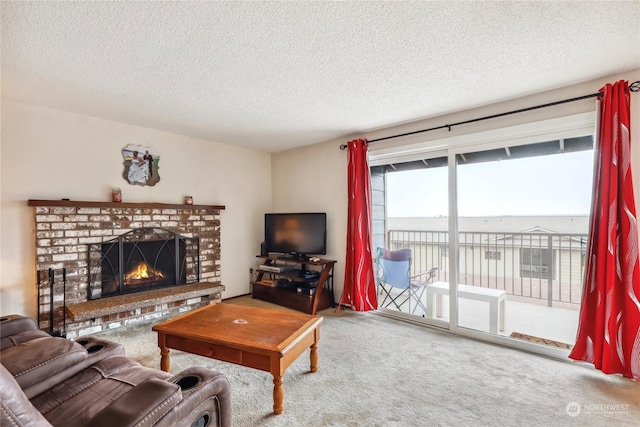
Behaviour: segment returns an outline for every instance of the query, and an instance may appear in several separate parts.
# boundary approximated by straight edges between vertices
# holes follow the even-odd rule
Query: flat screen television
[[[326,218],[326,213],[267,213],[265,216],[265,248],[266,252],[279,253],[291,256],[295,258],[305,259],[310,255],[326,255],[326,237],[327,233]]]

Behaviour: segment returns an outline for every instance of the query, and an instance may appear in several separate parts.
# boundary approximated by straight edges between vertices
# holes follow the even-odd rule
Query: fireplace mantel
[[[27,205],[36,207],[40,206],[59,207],[106,207],[115,208],[119,207],[128,208],[141,208],[164,209],[195,209],[218,210],[225,210],[225,205],[197,205],[175,204],[148,202],[112,202],[90,201],[60,200],[47,200],[29,199]]]

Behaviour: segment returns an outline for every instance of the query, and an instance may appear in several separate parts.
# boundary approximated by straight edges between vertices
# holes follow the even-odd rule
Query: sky
[[[458,216],[548,215],[589,215],[591,199],[593,172],[593,150],[580,152],[462,165],[458,166]],[[391,217],[423,217],[448,216],[448,198],[447,167],[391,173],[387,174],[387,215]]]

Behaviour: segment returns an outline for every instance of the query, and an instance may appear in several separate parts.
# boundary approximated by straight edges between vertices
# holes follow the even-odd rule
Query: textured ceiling
[[[269,152],[275,152],[500,101],[640,68],[640,0],[630,1],[561,1],[285,2],[52,2],[1,1],[2,96],[19,101]]]

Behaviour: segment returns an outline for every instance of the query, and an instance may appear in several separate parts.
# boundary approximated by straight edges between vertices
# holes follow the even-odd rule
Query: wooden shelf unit
[[[264,266],[285,267],[282,271],[269,271],[258,269],[252,285],[252,297],[313,315],[318,311],[335,306],[333,291],[333,268],[337,261],[324,259],[317,261],[291,258],[283,256],[258,256]],[[280,278],[288,283],[288,287],[278,286]],[[318,275],[308,275],[307,272],[316,273]]]

